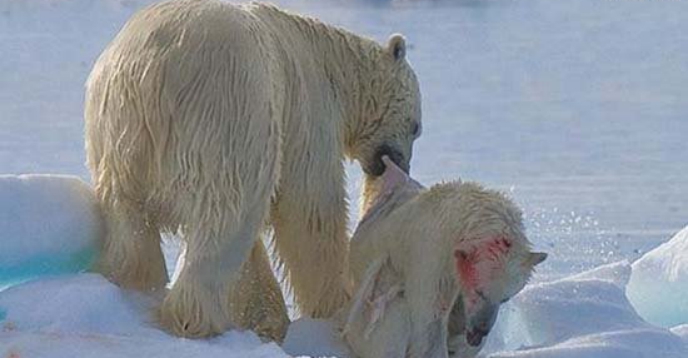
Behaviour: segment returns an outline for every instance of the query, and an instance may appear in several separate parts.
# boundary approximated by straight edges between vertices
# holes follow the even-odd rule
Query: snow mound
[[[640,315],[650,322],[666,327],[688,323],[688,226],[675,235],[672,239],[649,252],[632,264],[633,272],[627,290],[628,296]]]
[[[546,357],[550,358],[577,357],[595,358],[620,357],[647,357],[684,358],[688,356],[688,349],[680,337],[667,330],[653,326],[642,319],[625,296],[624,288],[631,275],[631,265],[626,261],[603,266],[587,272],[552,282],[529,285],[512,300],[511,309],[505,311],[505,316],[501,323],[500,331],[519,332],[506,346],[516,351],[495,353],[489,356],[495,358],[518,357]]]
[[[332,321],[328,320],[304,318],[300,318],[292,323],[289,328],[282,347],[286,353],[296,356],[323,357],[327,357],[350,358],[349,349],[340,337],[337,331],[336,326]]]
[[[552,282],[531,284],[501,308],[499,320],[488,337],[487,344],[479,356],[494,358],[620,358],[688,358],[688,325],[669,330],[651,325],[640,317],[626,297],[624,290],[631,276],[631,265],[626,261],[601,266],[589,271]],[[290,327],[283,347],[287,353],[298,355],[349,357],[347,350],[337,335],[336,330],[329,321],[301,319],[294,322]]]
[[[173,337],[155,328],[150,319],[155,300],[137,293],[123,291],[97,274],[80,274],[36,281],[15,286],[0,293],[0,311],[6,314],[0,317],[0,357],[48,357],[52,358],[73,357],[174,357],[271,358],[288,357],[276,344],[264,344],[254,333],[231,331],[219,337],[207,340],[190,340]]]
[[[678,336],[682,338],[688,347],[688,324],[684,324],[684,325],[677,326],[673,328],[671,328],[671,332]]]
[[[659,357],[666,358],[685,358],[688,351],[678,337],[656,329],[634,329],[600,333],[573,338],[556,345],[545,347],[539,347],[520,350],[512,352],[507,352],[490,355],[490,358],[608,358],[655,358]]]
[[[75,272],[85,269],[94,258],[102,232],[102,224],[96,200],[90,187],[77,177],[53,175],[0,175],[0,242],[2,246],[0,253],[0,287],[35,276],[65,272]]]

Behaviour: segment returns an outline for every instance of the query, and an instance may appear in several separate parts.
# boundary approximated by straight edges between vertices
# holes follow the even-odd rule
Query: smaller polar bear
[[[343,325],[343,336],[353,353],[360,357],[423,357],[474,356],[479,350],[496,319],[499,307],[523,288],[535,266],[545,260],[547,254],[530,252],[530,244],[525,235],[521,213],[511,201],[496,191],[487,190],[476,184],[455,182],[439,184],[427,189],[411,179],[390,161],[385,159],[388,168],[381,179],[369,186],[369,199],[364,205],[366,213],[352,239],[350,250],[350,266],[356,290]]]

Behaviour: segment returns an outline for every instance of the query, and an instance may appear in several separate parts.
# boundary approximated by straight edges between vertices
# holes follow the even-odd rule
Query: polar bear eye
[[[413,137],[417,137],[421,134],[420,133],[421,128],[419,123],[418,122],[414,122],[412,126],[412,128],[411,132],[413,136]]]

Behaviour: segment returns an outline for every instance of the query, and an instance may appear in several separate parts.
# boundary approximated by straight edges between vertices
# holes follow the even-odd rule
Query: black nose
[[[367,163],[363,168],[366,174],[377,177],[382,175],[385,170],[385,165],[382,160],[382,156],[387,156],[401,169],[408,174],[410,170],[410,166],[401,152],[388,145],[384,144],[376,149],[371,162]]]
[[[471,346],[475,347],[480,346],[484,338],[488,335],[489,331],[478,329],[474,330],[471,330],[466,333],[466,337],[467,343]]]

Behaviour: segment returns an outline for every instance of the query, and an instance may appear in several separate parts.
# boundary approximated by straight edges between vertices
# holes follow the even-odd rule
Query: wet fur
[[[435,185],[412,196],[403,193],[389,199],[396,209],[359,226],[352,239],[350,263],[357,294],[349,308],[343,329],[344,337],[357,355],[366,358],[389,357],[448,357],[447,343],[460,357],[476,355],[480,347],[469,347],[465,340],[465,323],[463,300],[459,298],[468,292],[469,280],[460,279],[461,268],[455,256],[457,249],[478,255],[478,251],[494,259],[490,265],[514,265],[508,272],[515,276],[494,278],[501,287],[514,286],[514,290],[520,290],[530,274],[530,269],[523,269],[523,260],[529,256],[530,244],[524,234],[520,210],[502,194],[483,188],[478,184],[453,182]],[[399,284],[403,286],[402,293],[390,300],[384,310],[385,317],[372,322],[371,317],[377,307],[371,303],[390,287]],[[508,249],[503,241],[492,241],[494,237],[509,238]],[[368,197],[367,206],[376,199]],[[370,193],[376,193],[373,181]],[[391,349],[395,351],[394,355],[385,355]],[[393,346],[384,346],[387,342],[393,342]]]
[[[284,307],[277,284],[242,285],[241,270],[260,270],[244,275],[267,277],[266,262],[243,263],[248,260],[266,261],[265,255],[252,255],[261,235],[269,226],[273,227],[276,252],[301,312],[312,317],[328,317],[347,300],[347,206],[344,158],[359,160],[365,168],[374,165],[377,147],[390,146],[408,162],[414,137],[407,134],[413,123],[420,120],[419,92],[415,76],[405,60],[396,56],[404,38],[393,36],[388,47],[340,29],[263,4],[236,5],[214,0],[181,0],[158,3],[135,14],[97,60],[86,84],[85,127],[87,161],[109,231],[96,270],[123,287],[155,291],[165,287],[167,276],[159,244],[161,231],[180,232],[187,247],[184,265],[159,310],[161,326],[175,334],[194,338],[217,334],[236,324],[248,328],[260,327],[261,322],[236,319],[235,290],[252,290],[250,296],[261,302],[250,307],[273,305],[276,312]],[[280,317],[269,331],[283,331],[286,325]],[[265,316],[248,313],[259,321]],[[270,335],[278,339],[283,332]]]

